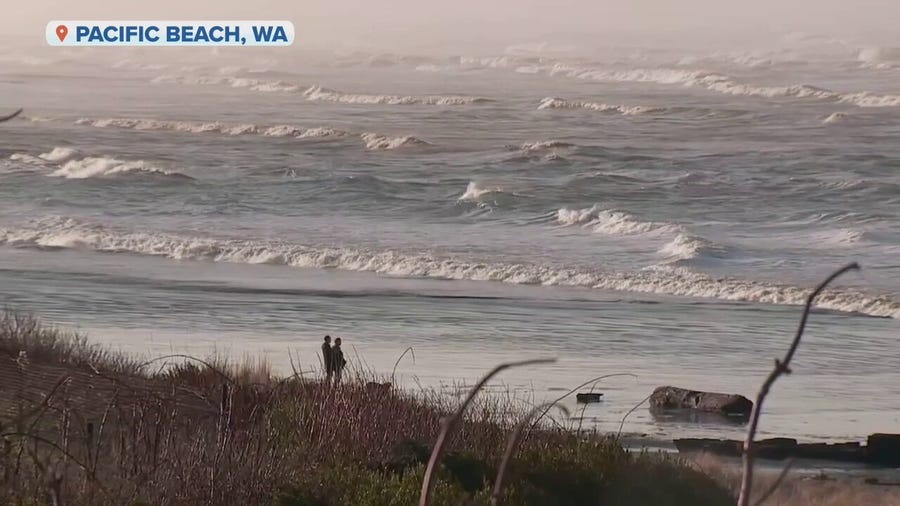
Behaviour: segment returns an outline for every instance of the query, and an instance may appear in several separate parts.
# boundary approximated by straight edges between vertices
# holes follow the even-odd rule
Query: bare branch
[[[775,381],[783,374],[790,374],[790,363],[799,345],[814,300],[824,289],[828,284],[841,275],[850,270],[859,270],[860,266],[855,262],[843,267],[834,272],[816,287],[808,296],[798,328],[790,347],[782,360],[776,359],[774,368],[762,385],[752,409],[751,418],[746,439],[744,444],[742,478],[738,506],[749,506],[753,476],[753,465],[755,449],[754,440],[757,431],[763,403]]]
[[[563,395],[554,400],[550,405],[551,406],[560,402],[577,391],[579,389],[589,384],[598,382],[604,379],[613,377],[626,376],[637,378],[636,375],[629,373],[613,373],[599,376],[585,382],[573,388]],[[544,417],[550,408],[548,406],[543,413],[535,421],[531,426],[533,430],[538,421]]]
[[[402,359],[408,352],[411,354],[414,365],[416,360],[414,350],[411,346],[406,348],[396,361],[392,370],[391,378],[391,382],[394,383],[395,381],[395,376],[396,370],[399,364]]]
[[[616,437],[617,440],[620,439],[624,424],[627,418],[636,410],[646,402],[652,397],[652,393],[646,397],[641,401],[630,409],[623,417],[620,424]]]
[[[553,363],[556,359],[533,359],[523,361],[504,363],[497,366],[483,377],[469,392],[467,396],[456,412],[447,418],[444,422],[430,457],[423,479],[419,505],[424,506],[429,506],[434,486],[434,477],[443,455],[444,449],[448,439],[457,424],[461,419],[465,410],[477,394],[491,378],[506,369],[516,367],[541,364]]]
[[[23,110],[22,108],[21,108],[11,114],[6,116],[0,117],[0,122],[4,122],[12,119],[18,116]]]

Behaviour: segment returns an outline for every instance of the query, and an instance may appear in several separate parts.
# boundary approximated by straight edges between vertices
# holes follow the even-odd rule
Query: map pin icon
[[[63,42],[67,35],[68,31],[67,27],[64,25],[59,25],[56,29],[56,33],[61,43],[62,42]]]

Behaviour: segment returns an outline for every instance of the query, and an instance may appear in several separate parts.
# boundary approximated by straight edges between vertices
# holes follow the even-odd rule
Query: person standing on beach
[[[341,347],[342,339],[338,337],[335,341],[332,351],[332,360],[335,382],[336,384],[340,383],[343,369],[346,363]]]
[[[331,345],[331,339],[330,335],[325,335],[322,347],[322,353],[326,377],[326,381],[330,381],[334,370],[334,356],[333,349]]]

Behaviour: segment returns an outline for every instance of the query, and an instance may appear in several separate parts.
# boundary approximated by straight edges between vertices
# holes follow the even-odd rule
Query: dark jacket
[[[325,369],[326,373],[330,373],[329,374],[335,370],[334,365],[334,354],[333,349],[329,343],[325,342],[322,346],[322,352]]]
[[[336,345],[332,349],[332,357],[333,371],[337,372],[342,370],[346,364],[346,360],[344,359],[344,355],[340,347]]]

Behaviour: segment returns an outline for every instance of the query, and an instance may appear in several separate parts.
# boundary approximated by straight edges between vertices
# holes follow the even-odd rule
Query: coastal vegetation
[[[263,362],[233,363],[174,357],[146,362],[93,345],[83,337],[42,325],[29,316],[6,314],[0,319],[0,438],[0,504],[135,504],[412,505],[419,501],[426,465],[445,418],[456,409],[456,401],[429,391],[405,392],[361,373],[336,386],[299,373],[277,378]],[[575,431],[548,412],[546,422],[524,432],[506,471],[505,486],[497,497],[491,497],[498,466],[513,428],[528,412],[500,398],[477,397],[450,437],[437,473],[431,505],[492,504],[733,505],[734,492],[687,463],[669,455],[626,451],[613,436]]]

